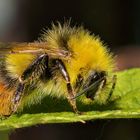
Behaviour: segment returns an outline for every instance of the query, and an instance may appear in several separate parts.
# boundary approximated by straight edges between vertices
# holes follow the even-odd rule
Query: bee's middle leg
[[[14,95],[13,102],[14,106],[13,108],[13,112],[15,112],[16,111],[21,98],[24,93],[24,90],[27,82],[31,80],[38,79],[41,75],[42,74],[38,71],[42,71],[42,67],[40,67],[40,63],[44,62],[45,66],[44,64],[44,69],[48,68],[48,55],[46,54],[42,54],[44,55],[41,55],[35,59],[33,63],[27,67],[27,68],[19,78],[19,82],[16,90]]]
[[[61,60],[56,60],[56,63],[60,70],[62,75],[64,78],[66,82],[67,86],[68,96],[67,97],[68,101],[70,104],[74,112],[78,114],[80,114],[82,113],[78,111],[76,104],[76,101],[77,100],[73,99],[75,95],[74,96],[74,92],[70,82],[70,78],[68,73],[65,67],[65,66]]]

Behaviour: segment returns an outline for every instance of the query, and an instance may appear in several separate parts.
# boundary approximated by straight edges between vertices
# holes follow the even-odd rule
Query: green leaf
[[[0,120],[0,130],[5,130],[17,128],[26,127],[33,125],[39,124],[54,123],[63,123],[80,122],[84,122],[88,120],[102,119],[129,118],[140,118],[140,69],[136,68],[137,69],[132,69],[120,72],[116,72],[115,74],[117,75],[117,80],[116,87],[109,101],[109,102],[104,105],[98,105],[97,103],[89,104],[83,104],[79,102],[78,103],[78,109],[84,112],[84,114],[83,115],[79,115],[75,114],[72,112],[70,107],[66,100],[47,97],[43,99],[41,104],[36,104],[29,107],[25,107],[22,112],[13,115],[8,118]]]

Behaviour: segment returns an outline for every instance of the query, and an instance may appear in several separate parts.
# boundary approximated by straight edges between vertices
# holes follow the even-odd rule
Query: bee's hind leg
[[[17,109],[18,104],[21,98],[22,94],[24,90],[24,82],[20,80],[18,81],[20,81],[16,90],[15,93],[13,100],[13,104],[14,104],[13,108],[13,112],[15,112]],[[19,77],[19,79],[20,79],[20,78]]]
[[[70,104],[74,112],[78,114],[80,114],[82,113],[78,111],[76,104],[76,100],[74,99],[73,99],[75,95],[74,96],[74,92],[70,82],[70,78],[68,73],[63,62],[61,60],[57,59],[56,61],[56,65],[57,65],[62,75],[66,82],[67,86],[68,96],[67,97],[68,101]]]
[[[42,54],[44,55],[41,55],[35,59],[33,63],[27,67],[27,68],[19,78],[19,82],[16,90],[14,96],[13,100],[12,100],[14,105],[13,106],[13,111],[14,113],[17,109],[19,103],[23,94],[24,94],[24,90],[27,82],[28,84],[28,82],[31,83],[32,81],[36,81],[36,79],[39,79],[44,69],[45,71],[48,67],[48,55],[46,54]],[[42,64],[44,65],[41,65]]]

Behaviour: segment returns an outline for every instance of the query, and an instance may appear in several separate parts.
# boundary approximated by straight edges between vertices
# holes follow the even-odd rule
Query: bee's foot
[[[79,115],[84,115],[84,112],[78,111],[74,112]]]
[[[14,104],[12,108],[12,114],[14,114],[17,110],[18,104]]]

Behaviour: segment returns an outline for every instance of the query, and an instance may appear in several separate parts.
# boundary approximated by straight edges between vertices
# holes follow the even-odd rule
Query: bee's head
[[[103,80],[105,81],[106,80],[105,76],[106,78],[106,72],[104,71],[99,72],[95,71],[91,71],[87,76],[85,79],[80,75],[77,76],[77,80],[76,80],[77,82],[76,83],[77,89],[80,89],[77,94],[76,97],[82,95],[80,94],[85,94],[87,98],[94,99],[95,95],[99,88]],[[104,84],[103,87],[105,84],[104,82]]]

